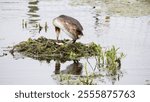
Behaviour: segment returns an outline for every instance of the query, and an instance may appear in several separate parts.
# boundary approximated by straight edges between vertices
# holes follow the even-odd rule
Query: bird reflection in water
[[[75,75],[79,76],[81,78],[92,78],[93,81],[94,79],[93,83],[94,81],[93,85],[94,83],[105,84],[116,84],[121,78],[122,76],[123,78],[123,72],[122,72],[120,67],[122,66],[120,65],[119,65],[115,68],[112,70],[113,69],[109,67],[101,68],[101,70],[96,69],[95,71],[94,69],[94,76],[91,76],[93,75],[89,73],[89,76],[84,75],[84,73],[85,73],[83,68],[83,64],[78,61],[73,61],[73,63],[67,66],[65,70],[59,70],[61,69],[61,65],[60,61],[56,61],[55,66],[55,72],[54,70],[55,75],[60,74],[64,74],[68,75],[69,74],[74,76]],[[77,78],[73,77],[71,78],[74,78],[70,80],[74,80]]]
[[[66,74],[79,75],[83,74],[82,73],[83,66],[82,63],[81,63],[78,61],[73,61],[73,63],[67,66],[65,70],[61,70],[60,72],[60,69],[61,65],[59,61],[56,61],[55,66],[55,74],[61,74],[59,73]]]

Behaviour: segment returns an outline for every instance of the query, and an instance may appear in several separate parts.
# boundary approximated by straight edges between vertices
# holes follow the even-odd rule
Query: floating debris
[[[43,28],[40,24],[40,22],[38,26],[39,26],[39,34]]]
[[[7,53],[2,53],[4,54],[0,54],[0,58],[1,57],[7,56]]]
[[[110,16],[106,16],[105,19],[110,19]]]
[[[45,22],[45,26],[44,29],[45,27],[45,32],[47,32],[48,27],[47,22]]]

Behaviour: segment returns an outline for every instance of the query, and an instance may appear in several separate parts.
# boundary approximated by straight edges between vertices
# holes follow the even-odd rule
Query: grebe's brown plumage
[[[59,16],[54,19],[53,18],[53,23],[55,27],[55,30],[57,34],[57,41],[60,33],[60,30],[62,30],[67,34],[73,39],[73,43],[74,42],[82,36],[83,36],[83,32],[82,34],[83,28],[79,21],[71,17],[65,15],[61,15]]]

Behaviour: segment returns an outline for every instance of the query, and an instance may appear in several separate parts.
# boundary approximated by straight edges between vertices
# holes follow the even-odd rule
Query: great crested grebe
[[[65,32],[65,33],[73,39],[73,43],[75,43],[75,41],[81,37],[82,35],[83,37],[82,29],[83,31],[83,28],[79,21],[69,16],[63,15],[61,15],[53,19],[53,24],[55,27],[55,31],[57,35],[57,42],[59,37],[60,31],[61,30]]]

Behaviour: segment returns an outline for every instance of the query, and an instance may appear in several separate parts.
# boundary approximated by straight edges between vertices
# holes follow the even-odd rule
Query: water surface
[[[41,36],[48,37],[46,38],[56,39],[56,37],[52,23],[53,18],[57,17],[61,14],[69,15],[79,20],[83,26],[84,30],[84,35],[79,41],[83,43],[87,43],[94,42],[100,44],[104,47],[110,47],[113,45],[120,48],[119,50],[125,53],[126,57],[122,61],[121,70],[123,74],[119,80],[115,80],[111,77],[107,78],[104,78],[104,82],[100,82],[97,84],[146,84],[150,79],[150,39],[150,15],[133,17],[129,16],[121,16],[111,15],[104,13],[100,13],[95,10],[92,6],[84,5],[74,6],[70,5],[70,1],[66,0],[38,0],[40,1],[32,0],[0,0],[0,56],[0,84],[58,84],[56,80],[54,80],[52,76],[56,71],[56,62],[52,61],[48,63],[21,56],[20,55],[13,57],[10,53],[6,51],[8,46],[12,46],[16,44],[29,38],[37,38]],[[73,60],[69,62],[63,63],[62,62],[60,71],[65,72],[70,66],[74,68]],[[40,32],[37,26],[44,26],[46,22],[48,26],[47,33],[43,28]],[[65,33],[61,32],[60,39],[69,38]],[[79,66],[84,65],[88,61],[85,59],[81,59]],[[93,67],[95,62],[93,59],[89,59],[89,61]],[[26,21],[27,26],[21,24]],[[90,72],[91,68],[87,63]],[[111,18],[106,19],[107,15]],[[3,56],[6,52],[8,54]]]

